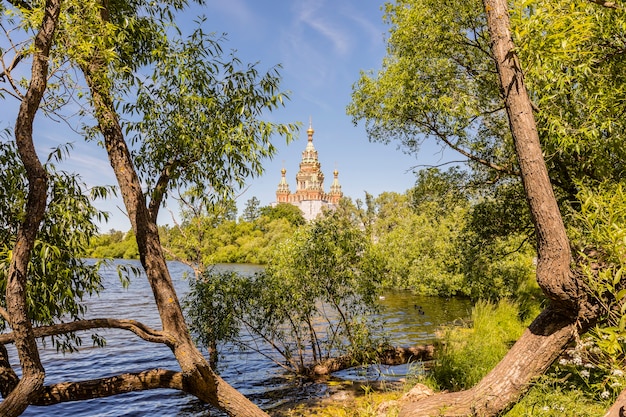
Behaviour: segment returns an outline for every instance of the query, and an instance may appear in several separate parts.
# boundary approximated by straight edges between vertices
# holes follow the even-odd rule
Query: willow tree
[[[403,408],[401,415],[496,415],[520,397],[534,377],[543,373],[574,337],[609,315],[606,306],[590,288],[589,278],[598,278],[598,268],[614,271],[601,256],[589,257],[589,253],[603,253],[603,248],[571,247],[561,212],[580,208],[579,191],[592,189],[604,181],[620,182],[623,171],[623,108],[625,93],[623,42],[619,34],[624,22],[623,9],[584,1],[553,2],[527,1],[512,5],[514,19],[511,25],[507,1],[438,2],[427,0],[408,0],[386,5],[386,19],[392,25],[388,53],[378,74],[364,73],[355,88],[349,111],[356,121],[364,118],[371,139],[383,141],[399,139],[409,152],[417,151],[422,140],[434,139],[456,150],[465,156],[479,178],[522,182],[530,210],[535,232],[538,262],[536,271],[537,281],[550,302],[497,367],[475,387],[467,391],[437,395]],[[573,261],[596,262],[596,273]],[[529,63],[526,82],[522,69]],[[551,181],[558,187],[553,193]]]
[[[40,34],[16,53],[16,66],[33,52],[31,86],[21,102],[22,108],[15,128],[18,148],[29,176],[28,185],[34,190],[26,205],[23,225],[18,234],[7,284],[7,314],[3,314],[13,332],[2,335],[2,343],[16,342],[22,365],[21,379],[2,363],[13,381],[0,408],[2,415],[17,415],[29,404],[44,405],[114,395],[135,390],[172,388],[187,392],[231,415],[252,416],[266,414],[217,376],[196,347],[188,331],[159,240],[156,219],[165,199],[172,190],[186,189],[209,204],[214,199],[226,198],[249,177],[262,173],[262,161],[276,153],[272,141],[274,134],[290,139],[295,126],[263,122],[264,115],[282,105],[285,94],[279,91],[279,75],[276,67],[263,75],[255,65],[243,65],[236,57],[224,55],[219,41],[202,31],[201,26],[186,38],[168,37],[173,24],[173,12],[187,6],[186,2],[91,2],[76,4],[51,0],[47,3],[12,1],[17,22],[27,28],[41,26]],[[98,319],[71,321],[33,329],[32,319],[25,307],[28,266],[36,232],[45,210],[45,173],[34,157],[32,121],[47,87],[47,64],[67,63],[82,72],[87,89],[85,109],[91,108],[97,125],[84,130],[88,138],[98,138],[107,151],[138,244],[141,262],[151,286],[163,329],[154,329],[133,320]],[[44,370],[40,363],[35,338],[97,328],[116,327],[132,331],[144,340],[169,346],[178,362],[182,371],[155,369],[86,381],[77,381],[44,386]]]

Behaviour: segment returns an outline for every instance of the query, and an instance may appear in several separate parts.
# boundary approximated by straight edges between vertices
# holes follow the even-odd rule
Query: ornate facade
[[[328,193],[325,192],[323,187],[324,175],[321,171],[321,165],[318,159],[318,154],[313,145],[313,137],[314,131],[311,124],[307,130],[308,142],[306,147],[302,154],[302,160],[299,166],[299,170],[296,176],[296,189],[295,193],[291,193],[290,188],[286,180],[286,170],[284,167],[281,171],[282,176],[276,192],[276,203],[288,203],[299,207],[303,213],[305,219],[310,220],[315,219],[321,212],[323,207],[327,207],[331,208],[335,207],[343,195],[338,178],[338,171],[335,169],[333,173],[334,177]]]

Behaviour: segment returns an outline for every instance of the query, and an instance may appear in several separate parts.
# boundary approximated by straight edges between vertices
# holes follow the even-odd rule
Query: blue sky
[[[276,142],[279,151],[273,160],[266,160],[264,176],[249,180],[248,189],[237,199],[240,212],[247,200],[256,196],[264,206],[273,202],[282,167],[286,167],[288,184],[295,190],[295,176],[307,140],[306,131],[311,117],[315,132],[314,141],[325,177],[324,187],[327,191],[331,183],[333,169],[337,169],[344,194],[352,199],[363,198],[365,191],[377,195],[384,191],[403,192],[415,184],[414,166],[441,164],[447,155],[438,146],[424,146],[418,155],[406,155],[394,144],[369,143],[363,124],[355,127],[345,110],[351,98],[352,85],[358,80],[360,70],[378,70],[385,54],[385,40],[389,28],[383,21],[382,2],[373,0],[227,0],[207,0],[205,5],[195,7],[183,16],[179,22],[183,29],[193,29],[195,16],[205,15],[204,31],[226,34],[227,41],[222,44],[223,50],[236,50],[236,55],[245,63],[257,62],[262,71],[281,63],[282,89],[290,91],[290,99],[283,108],[268,115],[268,119],[277,122],[302,122],[302,127],[298,139],[287,146],[282,140]],[[64,169],[80,172],[88,186],[116,183],[104,151],[92,143],[85,143],[63,124],[47,122],[39,125],[35,138],[42,153],[56,143],[74,142],[74,150]],[[121,200],[113,199],[98,203],[98,207],[111,213],[109,223],[101,225],[101,230],[126,230],[130,228]],[[161,209],[159,224],[172,224],[170,211],[175,214],[179,207],[171,200],[167,209]],[[0,129],[10,125],[13,120],[0,116]]]

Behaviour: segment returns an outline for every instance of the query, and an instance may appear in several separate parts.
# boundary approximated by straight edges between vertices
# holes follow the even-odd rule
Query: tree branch
[[[182,373],[163,369],[154,369],[136,373],[128,373],[109,377],[76,382],[65,382],[43,387],[41,393],[30,404],[41,406],[46,406],[64,402],[86,400],[107,397],[135,391],[165,388],[169,388],[184,391],[183,377]]]
[[[435,347],[432,343],[427,345],[419,345],[411,347],[389,347],[380,351],[376,352],[375,359],[376,363],[383,365],[393,366],[416,361],[422,362],[434,360]],[[352,354],[331,358],[311,365],[305,368],[306,372],[315,377],[329,375],[334,372],[354,366],[355,358]]]
[[[152,218],[155,223],[159,213],[158,212],[164,196],[167,189],[167,185],[172,177],[172,173],[179,165],[178,161],[171,161],[166,164],[161,173],[154,188],[149,205],[149,211]]]
[[[131,331],[144,340],[154,343],[161,343],[171,347],[175,344],[175,340],[171,338],[164,332],[155,330],[138,321],[108,318],[98,318],[87,320],[80,320],[68,323],[62,323],[49,326],[43,326],[32,329],[36,338],[52,336],[66,333],[99,328],[117,328]],[[0,334],[0,344],[14,343],[14,333]]]
[[[449,139],[446,135],[442,134],[433,126],[430,126],[432,131],[437,137],[440,140],[454,150],[465,156],[469,159],[475,162],[495,170],[499,172],[505,173],[512,176],[520,176],[520,173],[509,168],[505,166],[499,165],[478,156],[467,151],[453,143]]]

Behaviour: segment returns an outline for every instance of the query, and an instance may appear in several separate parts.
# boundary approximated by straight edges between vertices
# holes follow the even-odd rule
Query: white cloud
[[[295,7],[296,19],[294,23],[295,26],[306,25],[312,29],[332,44],[332,48],[336,54],[343,56],[347,55],[350,51],[352,44],[351,36],[344,26],[338,23],[337,16],[326,12],[330,9],[325,5],[325,1],[299,1]]]

